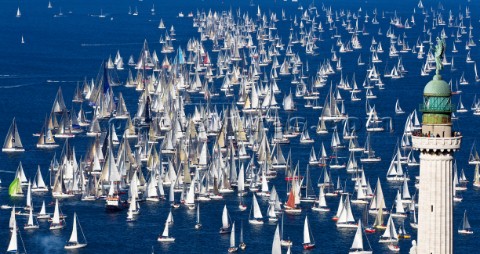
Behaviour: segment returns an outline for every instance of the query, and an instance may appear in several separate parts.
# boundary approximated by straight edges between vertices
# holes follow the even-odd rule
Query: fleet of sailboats
[[[380,15],[359,11],[335,10],[330,7],[317,8],[313,1],[307,10],[294,14],[289,21],[283,9],[281,22],[292,23],[286,43],[276,31],[281,29],[276,13],[262,12],[258,5],[256,18],[248,13],[201,11],[187,14],[199,34],[199,38],[191,38],[185,46],[174,45],[176,29],[161,17],[158,24],[161,48],[151,51],[147,42],[143,43],[139,57],[130,56],[126,66],[119,50],[103,63],[96,79],[77,83],[70,110],[66,105],[61,87],[57,92],[52,108],[44,121],[35,143],[38,149],[56,149],[63,143],[60,159],[55,155],[48,167],[49,177],[41,172],[48,168],[38,165],[34,178],[27,178],[21,162],[8,189],[10,198],[26,198],[24,210],[29,219],[22,229],[31,230],[39,228],[38,220],[50,219],[44,200],[39,214],[34,212],[34,201],[39,194],[51,192],[56,204],[49,229],[56,230],[65,227],[65,216],[61,213],[59,199],[81,196],[81,201],[102,201],[109,212],[126,211],[126,222],[136,222],[145,206],[162,203],[165,198],[165,189],[169,191],[168,202],[172,208],[185,207],[195,213],[195,229],[199,230],[208,224],[200,220],[200,203],[223,199],[220,234],[230,234],[229,252],[246,249],[241,223],[240,246],[236,242],[235,223],[229,212],[232,196],[236,196],[233,216],[248,209],[248,225],[277,224],[272,246],[272,253],[282,253],[281,247],[293,247],[292,241],[284,238],[284,215],[298,215],[306,213],[303,225],[303,248],[307,250],[315,247],[310,209],[327,215],[332,199],[339,198],[338,207],[333,218],[338,228],[355,228],[356,232],[349,253],[372,253],[371,244],[365,245],[364,232],[371,233],[384,230],[379,241],[387,244],[391,251],[399,251],[398,240],[410,238],[403,223],[395,225],[397,218],[410,218],[412,229],[417,227],[416,195],[411,195],[409,188],[414,186],[409,169],[419,165],[411,144],[411,136],[421,128],[416,111],[407,115],[397,98],[394,108],[395,120],[405,120],[405,126],[388,167],[384,167],[373,192],[369,179],[373,174],[371,166],[383,160],[375,150],[379,134],[387,129],[386,118],[390,121],[389,130],[396,135],[391,117],[383,118],[385,108],[393,108],[391,104],[378,101],[390,84],[410,75],[403,60],[411,55],[421,63],[420,76],[428,76],[435,68],[435,57],[431,46],[433,30],[444,27],[439,36],[453,44],[451,62],[444,58],[442,63],[455,73],[454,54],[458,64],[470,67],[451,79],[452,94],[456,95],[462,92],[459,88],[480,81],[475,62],[473,27],[466,27],[464,15],[446,14],[438,15],[426,9],[421,1],[416,6],[422,11],[406,18],[392,12],[387,33],[379,26],[377,35],[365,40],[370,33],[362,23],[379,24]],[[25,152],[14,117],[1,150],[6,153]],[[64,249],[86,248],[87,242],[75,212],[73,218],[72,233]],[[333,48],[315,71],[304,55],[318,55],[320,42],[331,39]],[[454,200],[460,203],[468,182],[464,170],[454,169]],[[475,166],[473,186],[480,187],[480,158],[473,143],[468,163]],[[120,85],[139,91],[137,112],[130,112],[132,100],[113,88]],[[170,210],[158,242],[175,242],[169,231],[173,224],[174,208]],[[10,222],[12,233],[8,252],[18,252],[15,210],[13,206]],[[78,151],[68,142],[86,137],[90,142],[84,155],[77,157]],[[417,29],[420,16],[425,19],[424,30],[413,44],[407,29]],[[316,134],[325,135],[312,137],[309,112],[305,120],[295,115],[311,111],[317,119]],[[375,217],[374,224],[354,219],[359,207],[365,207],[365,216]],[[361,124],[353,125],[354,108],[363,99],[366,108],[358,107],[362,113]],[[473,234],[465,211],[458,234]],[[346,75],[349,64],[346,56],[347,52],[355,52],[355,73]],[[460,115],[469,111],[458,95],[456,112]],[[127,81],[121,85],[115,72],[128,69]],[[475,97],[471,109],[473,115],[480,115],[480,100]],[[388,181],[395,191],[383,192],[381,179]],[[285,176],[286,188],[278,188],[280,179],[277,175]],[[316,189],[312,183],[312,174],[320,175]],[[361,71],[366,74],[363,83],[355,81]],[[286,81],[296,87],[284,94]],[[329,138],[331,133],[331,144],[325,148],[322,139]],[[224,97],[229,103],[217,103],[215,97]],[[292,148],[288,157],[284,156],[286,145]],[[370,51],[366,55],[362,50],[365,42]],[[395,63],[385,63],[386,53]],[[136,6],[129,14],[139,16]],[[15,17],[20,18],[22,14],[19,6]],[[302,158],[304,151],[310,151],[308,158]],[[467,56],[459,61],[459,51]],[[332,33],[330,38],[324,33],[327,29]],[[465,50],[459,44],[465,38]],[[155,16],[155,7],[151,6],[151,14]],[[106,17],[101,8],[99,18]],[[338,75],[340,80],[332,80],[333,75]],[[91,111],[82,109],[87,104]],[[445,30],[451,30],[451,39]],[[276,101],[283,96],[281,105]],[[390,44],[385,45],[384,36]]]

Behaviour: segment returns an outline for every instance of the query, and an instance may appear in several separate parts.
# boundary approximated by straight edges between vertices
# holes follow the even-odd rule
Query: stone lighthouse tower
[[[453,225],[452,221],[453,209],[453,176],[452,171],[453,153],[460,148],[461,140],[461,134],[452,130],[451,115],[454,109],[451,102],[451,88],[442,78],[439,72],[443,69],[442,60],[446,42],[437,38],[437,44],[435,52],[436,62],[436,74],[430,82],[424,88],[424,97],[420,109],[423,113],[421,131],[412,134],[412,142],[413,148],[420,151],[420,179],[418,209],[418,244],[416,253],[429,254],[453,254]]]

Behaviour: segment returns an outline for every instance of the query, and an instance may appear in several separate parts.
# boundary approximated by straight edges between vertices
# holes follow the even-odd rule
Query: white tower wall
[[[428,254],[449,254],[453,252],[453,222],[452,224],[453,190],[452,167],[453,159],[452,152],[448,151],[440,152],[440,150],[433,151],[423,150],[420,155],[420,175],[418,225],[418,241],[417,253]]]

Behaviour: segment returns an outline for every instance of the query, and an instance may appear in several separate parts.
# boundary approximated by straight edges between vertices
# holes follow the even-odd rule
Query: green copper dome
[[[451,96],[451,90],[449,84],[443,80],[441,76],[437,74],[432,78],[434,79],[429,82],[428,82],[424,89],[424,96],[429,96],[429,97],[433,96],[444,97]]]

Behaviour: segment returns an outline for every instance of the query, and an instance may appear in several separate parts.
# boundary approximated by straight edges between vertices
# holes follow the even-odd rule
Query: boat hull
[[[306,250],[310,250],[315,248],[315,244],[311,243],[303,243],[303,249]]]
[[[70,244],[65,245],[64,249],[77,249],[86,247],[88,245],[85,243],[76,243],[69,245]]]
[[[159,237],[158,237],[157,241],[160,242],[174,242],[175,240],[175,238],[171,237],[165,237],[161,236]]]

